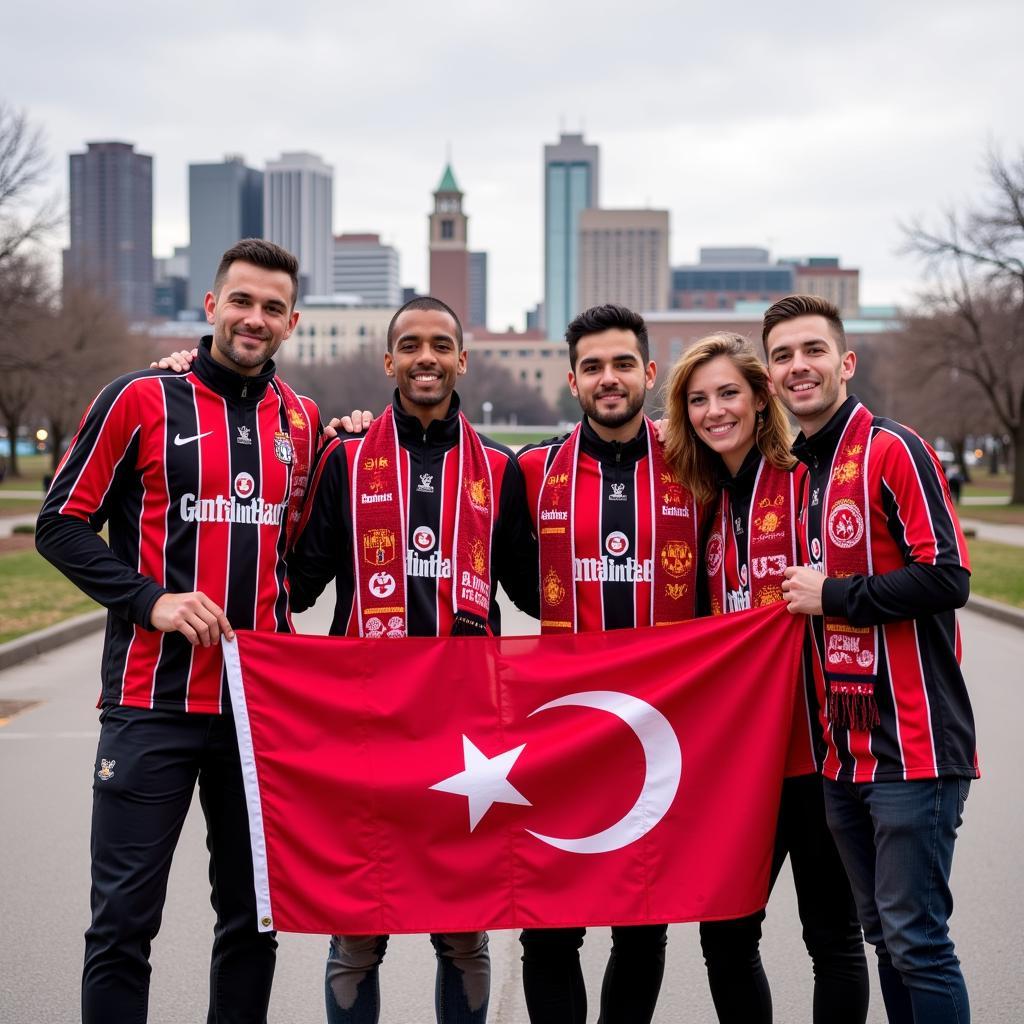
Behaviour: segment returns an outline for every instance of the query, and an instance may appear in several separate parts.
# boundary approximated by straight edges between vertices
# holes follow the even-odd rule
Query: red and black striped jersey
[[[190,372],[143,371],[123,376],[104,388],[89,407],[48,491],[37,525],[37,545],[41,553],[90,596],[109,609],[103,657],[101,704],[219,713],[227,700],[220,647],[193,648],[183,635],[152,630],[150,610],[162,594],[201,591],[222,607],[233,627],[291,632],[285,570],[287,508],[295,462],[287,411],[271,362],[261,375],[245,378],[212,359],[207,337]],[[298,400],[307,419],[306,444],[315,446],[320,416],[311,400]],[[97,534],[107,524],[109,548]]]
[[[448,636],[453,627],[452,575],[459,468],[459,400],[454,392],[448,415],[424,428],[417,417],[405,413],[396,397],[393,406],[399,444],[399,473],[406,500],[406,586],[409,636]],[[357,636],[360,628],[355,614],[351,490],[354,460],[363,437],[348,435],[332,441],[321,450],[312,477],[298,540],[287,562],[293,605],[298,612],[313,604],[328,583],[335,579],[336,604],[331,634]],[[539,612],[536,546],[525,505],[522,476],[510,449],[478,434],[491,470],[494,492],[498,495],[491,539],[491,601],[488,620],[493,633],[500,634],[500,613],[495,596],[498,581],[518,607],[535,618]]]
[[[586,419],[581,429],[572,523],[575,556],[574,567],[578,632],[586,632],[651,625],[651,591],[654,580],[653,494],[651,489],[647,429],[643,425],[635,438],[625,442],[603,441]],[[527,499],[535,532],[540,535],[540,495],[549,467],[570,434],[522,448],[516,456],[525,478]]]
[[[853,626],[880,626],[874,694],[882,722],[872,730],[853,730],[835,725],[826,718],[826,685],[823,672],[825,641],[821,617],[810,620],[815,652],[813,663],[820,718],[827,746],[823,774],[838,781],[863,782],[978,775],[973,713],[960,666],[961,640],[954,610],[965,603],[970,585],[967,548],[940,464],[933,450],[912,430],[889,419],[874,416],[866,458],[871,573],[826,580],[821,598],[825,614],[847,619]],[[825,499],[834,454],[848,420],[858,403],[852,395],[823,429],[809,438],[799,437],[793,451],[809,468],[801,499],[801,555],[806,563],[823,571]]]

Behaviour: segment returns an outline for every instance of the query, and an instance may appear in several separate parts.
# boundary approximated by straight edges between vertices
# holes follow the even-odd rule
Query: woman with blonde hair
[[[784,410],[772,391],[768,374],[752,346],[739,334],[720,332],[701,339],[674,365],[666,388],[665,455],[682,482],[709,511],[703,538],[698,607],[704,614],[729,613],[782,600],[781,584],[785,567],[797,562],[796,514],[798,489],[805,473],[790,453],[792,437]],[[790,855],[804,939],[814,970],[813,1024],[864,1024],[867,1015],[868,979],[860,928],[850,887],[825,820],[821,780],[815,759],[811,708],[805,686],[797,698],[781,800],[771,876],[772,886],[786,858]],[[722,1024],[771,1024],[772,994],[758,953],[764,910],[745,918],[700,924],[701,943],[716,1011]]]

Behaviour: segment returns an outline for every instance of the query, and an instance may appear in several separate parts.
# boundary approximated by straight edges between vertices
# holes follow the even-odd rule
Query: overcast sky
[[[564,127],[601,146],[601,206],[669,208],[672,262],[693,262],[701,245],[762,244],[778,256],[835,255],[861,270],[862,302],[874,304],[908,301],[921,280],[919,266],[898,254],[901,221],[967,202],[982,191],[984,155],[991,144],[1013,153],[1024,146],[1021,62],[1024,7],[1018,0],[803,3],[557,2],[341,3],[330,9],[301,0],[280,4],[257,0],[233,7],[185,0],[169,5],[33,0],[4,12],[0,97],[25,110],[44,129],[52,160],[53,189],[67,194],[67,153],[90,141],[127,140],[155,158],[155,255],[188,241],[187,164],[238,152],[257,167],[286,150],[315,151],[334,167],[334,230],[378,232],[401,252],[403,284],[427,286],[427,218],[449,146],[469,217],[470,246],[490,252],[490,326],[523,325],[523,312],[542,296],[542,147]]]

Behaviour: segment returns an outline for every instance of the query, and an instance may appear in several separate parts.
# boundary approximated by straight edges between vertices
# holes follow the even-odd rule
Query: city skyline
[[[973,8],[913,1],[896,8],[876,2],[809,22],[796,8],[741,5],[726,27],[713,12],[678,12],[652,2],[632,6],[627,20],[594,18],[590,4],[496,12],[482,20],[468,3],[454,3],[442,32],[433,13],[394,5],[344,16],[298,4],[279,33],[261,26],[272,7],[257,2],[240,28],[229,15],[186,2],[178,17],[154,34],[151,14],[127,7],[120,15],[118,53],[72,46],[96,15],[69,4],[48,2],[20,12],[7,33],[10,52],[0,92],[44,131],[51,159],[49,191],[66,195],[66,159],[90,141],[121,139],[154,156],[154,256],[188,242],[187,164],[219,161],[234,152],[258,169],[284,151],[311,150],[335,168],[333,233],[372,231],[402,254],[403,284],[426,288],[429,196],[449,153],[473,223],[472,248],[489,251],[489,316],[493,327],[522,326],[524,312],[543,296],[543,147],[574,131],[601,148],[601,204],[606,208],[662,208],[671,211],[671,264],[694,263],[701,245],[767,246],[776,257],[835,255],[861,270],[862,302],[874,305],[908,300],[923,278],[922,267],[899,254],[901,221],[938,218],[946,205],[964,205],[983,190],[985,147],[995,143],[1012,155],[1024,141],[1008,77],[1022,20],[1020,6],[991,0]],[[244,76],[223,73],[232,40],[253,70]],[[56,39],[47,29],[57,17],[64,29]]]

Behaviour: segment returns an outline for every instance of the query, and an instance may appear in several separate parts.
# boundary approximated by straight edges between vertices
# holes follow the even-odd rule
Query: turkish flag
[[[650,923],[736,918],[758,910],[766,901],[774,831],[799,667],[804,621],[780,605],[666,627],[547,637],[352,639],[238,631],[236,644],[224,644],[248,801],[261,929],[319,933],[459,932],[491,928]]]

